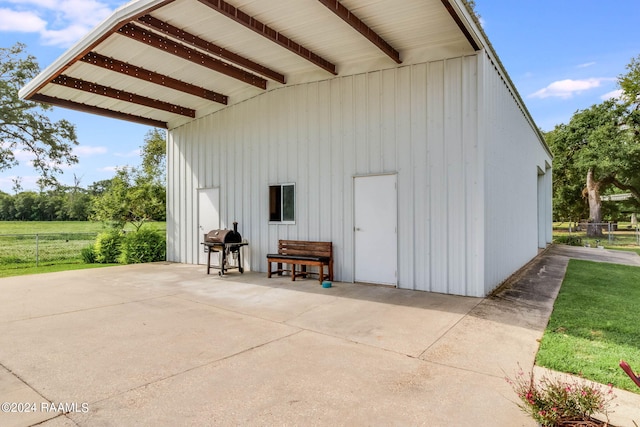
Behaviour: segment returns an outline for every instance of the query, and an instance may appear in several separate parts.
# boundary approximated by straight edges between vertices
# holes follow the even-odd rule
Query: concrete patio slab
[[[546,254],[537,258],[524,268],[491,297],[484,299],[465,316],[456,327],[421,355],[421,359],[453,366],[465,366],[471,370],[497,376],[512,374],[518,365],[529,366],[533,364],[538,347],[537,342],[545,329],[566,270],[568,259]],[[509,351],[504,351],[507,342]]]
[[[0,402],[35,402],[40,410],[30,413],[0,412],[0,426],[130,426],[223,425],[323,425],[535,426],[516,406],[513,392],[503,378],[520,366],[530,368],[572,250],[552,246],[492,297],[481,299],[398,290],[386,287],[339,283],[325,290],[314,279],[291,282],[288,277],[267,279],[261,274],[206,275],[202,266],[158,263],[0,279]],[[625,393],[612,422],[621,427],[640,421],[640,395]],[[633,264],[635,254],[620,255],[578,248],[577,256],[595,256]],[[46,412],[40,406],[66,403],[65,409]]]
[[[46,401],[42,396],[22,381],[14,374],[0,366],[0,404],[5,405],[9,403],[9,407],[3,407],[0,411],[0,422],[3,427],[34,425],[46,420],[57,416],[57,414],[51,414],[41,411],[39,407],[33,408],[32,403]],[[14,410],[20,412],[19,417],[9,412]],[[17,406],[22,404],[22,408]],[[14,407],[11,406],[13,404],[17,405]]]
[[[137,389],[96,404],[89,414],[70,414],[70,418],[82,425],[110,425],[111,419],[123,420],[128,426],[143,418],[150,425],[428,425],[478,426],[478,419],[490,419],[497,425],[508,425],[521,416],[515,405],[508,405],[504,396],[511,390],[500,378],[489,379],[494,387],[489,395],[465,395],[464,410],[460,411],[460,396],[454,395],[460,386],[479,387],[488,380],[485,376],[430,364],[392,352],[382,352],[378,349],[307,331],[297,334],[251,351]],[[487,400],[504,402],[504,409],[497,416],[487,404]]]
[[[38,384],[47,384],[40,389],[45,395],[54,390],[58,401],[81,402],[102,400],[115,393],[120,393],[227,357],[294,333],[297,329],[285,325],[223,311],[203,304],[198,304],[175,297],[161,297],[151,299],[33,319],[0,325],[0,344],[3,356],[14,362],[7,364],[13,372]]]

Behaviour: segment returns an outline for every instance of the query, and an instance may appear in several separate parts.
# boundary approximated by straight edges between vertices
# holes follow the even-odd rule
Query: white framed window
[[[285,184],[269,185],[269,222],[274,223],[295,224],[295,183],[287,183]]]

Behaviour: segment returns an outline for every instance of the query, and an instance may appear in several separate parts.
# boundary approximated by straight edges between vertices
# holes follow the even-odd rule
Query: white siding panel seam
[[[171,162],[168,183],[168,252],[175,261],[192,262],[197,256],[197,187],[219,187],[221,227],[231,227],[232,220],[239,220],[240,232],[249,241],[248,254],[252,270],[266,271],[265,253],[275,250],[279,238],[334,241],[336,280],[354,280],[353,203],[353,177],[359,175],[397,173],[398,193],[398,286],[403,288],[476,295],[484,293],[486,281],[494,281],[529,254],[529,249],[511,248],[503,232],[514,234],[526,246],[529,233],[496,214],[506,207],[497,196],[503,186],[531,186],[525,179],[504,180],[509,171],[488,171],[512,159],[515,149],[539,161],[546,160],[544,153],[530,147],[535,138],[514,100],[488,58],[474,55],[325,80],[320,82],[281,87],[171,130],[168,158]],[[268,224],[268,183],[296,182],[296,223],[292,225]],[[494,259],[505,255],[505,267]],[[526,218],[526,205],[516,211]],[[484,234],[493,236],[484,242]],[[506,223],[504,231],[497,224]]]

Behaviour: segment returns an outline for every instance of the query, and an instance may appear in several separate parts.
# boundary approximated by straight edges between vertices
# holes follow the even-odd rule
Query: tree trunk
[[[602,216],[601,209],[602,205],[599,190],[599,183],[594,178],[593,168],[589,168],[587,178],[586,188],[588,199],[590,216],[589,221],[590,223],[587,228],[587,237],[603,237],[602,229],[600,224],[602,221]]]

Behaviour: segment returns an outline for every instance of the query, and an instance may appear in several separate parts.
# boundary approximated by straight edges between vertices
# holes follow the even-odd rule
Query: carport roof
[[[328,79],[336,75],[349,75],[427,61],[470,54],[489,45],[472,16],[461,0],[135,0],[121,7],[52,64],[19,92],[22,98],[165,128],[171,128],[273,89],[287,85]]]

